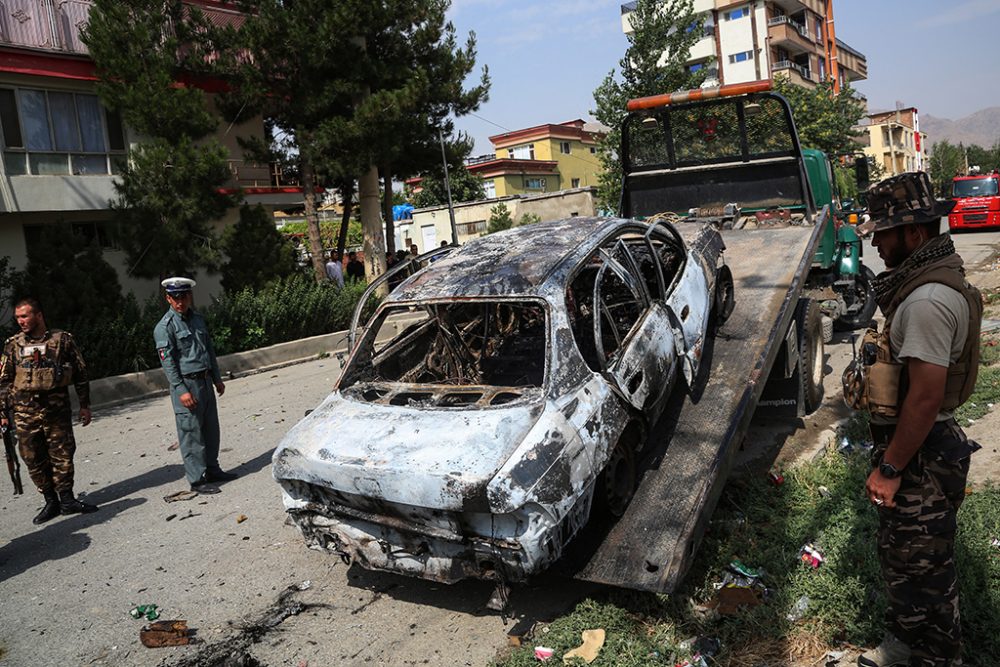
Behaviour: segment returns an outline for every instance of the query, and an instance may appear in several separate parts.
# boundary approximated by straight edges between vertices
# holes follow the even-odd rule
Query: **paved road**
[[[102,413],[86,428],[77,427],[77,490],[102,507],[97,514],[59,518],[39,528],[30,523],[42,499],[26,479],[26,495],[11,497],[9,481],[0,479],[0,665],[135,665],[170,664],[220,641],[246,639],[237,626],[259,618],[288,586],[310,581],[309,588],[293,598],[317,606],[288,619],[251,649],[264,665],[407,664],[484,665],[507,643],[506,632],[515,627],[482,610],[492,589],[480,583],[446,586],[346,567],[336,558],[306,549],[297,530],[286,525],[278,488],[270,476],[270,459],[275,444],[292,424],[325,396],[340,370],[336,360],[322,360],[232,381],[220,401],[223,442],[222,465],[243,475],[216,495],[168,504],[161,498],[185,487],[179,452],[167,450],[176,440],[168,399],[149,400]],[[165,619],[186,619],[203,643],[198,647],[146,649],[138,642],[141,623],[128,617],[131,606],[158,603]],[[517,589],[513,602],[522,627],[564,608],[591,589],[583,584],[550,578],[544,586]]]

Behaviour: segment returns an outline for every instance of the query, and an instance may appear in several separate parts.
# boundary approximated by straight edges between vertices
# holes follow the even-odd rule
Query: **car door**
[[[711,304],[711,291],[704,267],[689,252],[680,236],[669,227],[659,225],[650,237],[658,241],[657,254],[664,277],[665,291],[665,301],[675,329],[679,329],[682,335],[682,370],[689,387],[693,385],[700,365]]]
[[[601,263],[594,283],[593,300],[596,315],[593,319],[594,339],[598,359],[605,376],[625,399],[638,410],[645,411],[660,403],[675,374],[675,349],[677,341],[673,335],[663,335],[671,330],[667,308],[661,300],[652,300],[643,283],[638,264],[623,240],[617,239],[609,249],[607,244],[600,251]]]

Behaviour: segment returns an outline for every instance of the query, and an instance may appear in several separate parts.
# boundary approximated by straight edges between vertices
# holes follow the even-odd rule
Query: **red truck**
[[[952,181],[952,198],[957,202],[948,217],[949,229],[958,230],[992,227],[1000,227],[1000,176],[995,169],[992,173],[979,175],[957,176]]]

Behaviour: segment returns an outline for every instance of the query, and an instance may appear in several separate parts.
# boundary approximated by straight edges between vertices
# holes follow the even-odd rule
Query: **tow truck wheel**
[[[596,483],[593,514],[602,519],[616,519],[623,515],[634,494],[637,480],[634,437],[638,429],[629,426],[618,440],[603,470],[599,475]]]
[[[796,314],[796,321],[798,329],[798,341],[800,360],[800,371],[799,375],[802,386],[803,406],[805,414],[810,414],[820,407],[823,401],[824,354],[822,314],[818,303],[811,299],[800,299]]]

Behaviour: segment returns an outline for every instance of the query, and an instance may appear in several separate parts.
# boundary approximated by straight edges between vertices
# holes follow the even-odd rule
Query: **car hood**
[[[276,449],[273,459],[274,479],[295,479],[348,493],[391,502],[444,510],[490,511],[486,496],[487,484],[520,444],[543,412],[544,404],[540,390],[536,398],[489,409],[432,409],[367,403],[346,397],[338,391],[333,393],[315,410],[289,431]]]

